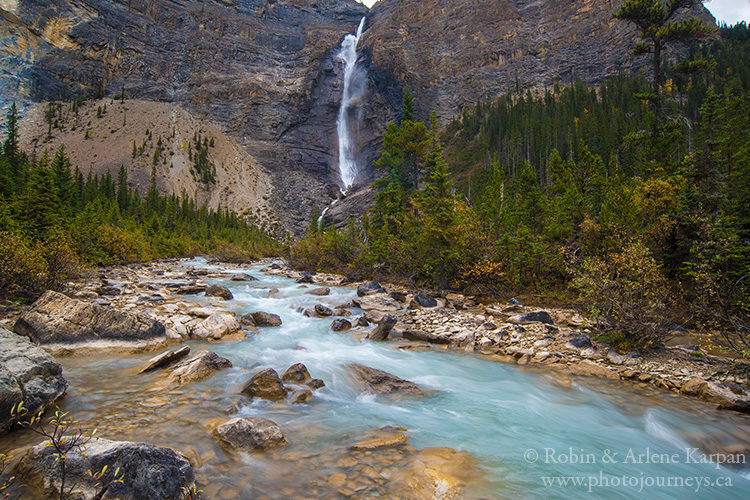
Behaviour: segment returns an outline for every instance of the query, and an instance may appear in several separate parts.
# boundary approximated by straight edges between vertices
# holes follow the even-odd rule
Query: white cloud
[[[718,21],[723,21],[729,24],[734,24],[740,21],[750,22],[750,0],[713,0],[705,3],[705,5],[711,12]]]

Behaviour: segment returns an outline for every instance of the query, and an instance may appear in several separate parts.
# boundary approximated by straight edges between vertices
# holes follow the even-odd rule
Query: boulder
[[[569,369],[572,374],[576,375],[589,376],[601,378],[619,379],[618,373],[603,366],[598,365],[589,360],[584,360],[577,363],[570,365]]]
[[[435,344],[449,344],[451,341],[451,336],[448,334],[443,335],[430,332],[426,332],[422,330],[405,330],[403,333],[403,337],[410,340],[418,341],[422,341]]]
[[[185,492],[191,490],[195,483],[194,471],[186,458],[174,449],[141,443],[92,439],[85,446],[85,451],[75,448],[66,454],[66,485],[72,488],[70,498],[96,499],[102,484],[110,483],[103,498],[129,500],[152,499],[182,499]],[[14,471],[24,482],[49,497],[56,496],[60,486],[59,462],[54,449],[45,442],[29,450],[21,459]],[[101,479],[92,478],[89,471],[100,472],[106,465],[107,470]],[[122,478],[120,483],[112,481],[115,470]]]
[[[430,308],[437,307],[437,300],[424,293],[419,293],[415,294],[411,302],[411,307],[414,308],[420,307],[425,308]]]
[[[573,335],[568,341],[566,346],[570,348],[578,350],[590,348],[593,346],[589,337],[580,333],[579,335]]]
[[[313,279],[316,273],[314,272],[302,272],[301,274],[300,272],[300,277],[295,281],[298,283],[306,283],[310,284],[314,283],[314,279]]]
[[[228,360],[210,351],[202,350],[192,357],[182,361],[175,365],[170,371],[167,380],[169,386],[178,386],[208,378],[218,371],[227,368],[232,367],[232,363]]]
[[[281,317],[275,314],[259,311],[257,312],[250,313],[256,327],[277,327],[282,325]]]
[[[277,400],[285,398],[287,393],[278,374],[275,370],[269,368],[260,371],[255,374],[246,382],[241,391],[245,395],[251,398],[258,398],[270,400]]]
[[[207,285],[194,283],[189,283],[176,288],[171,289],[172,293],[179,295],[196,295],[205,291],[208,287]]]
[[[351,322],[343,318],[339,318],[334,320],[331,325],[331,330],[335,332],[341,332],[346,331],[352,328]]]
[[[426,392],[415,383],[405,380],[384,371],[372,368],[360,364],[352,363],[345,366],[357,381],[365,386],[365,392],[376,394],[393,394],[422,395]]]
[[[305,384],[309,387],[314,390],[317,389],[324,387],[325,385],[324,381],[321,379],[313,379],[308,382]]]
[[[283,372],[281,379],[285,382],[299,384],[306,384],[311,380],[311,376],[305,365],[301,363],[296,363]]]
[[[708,382],[701,392],[701,396],[706,400],[717,404],[720,409],[724,409],[736,411],[744,413],[750,413],[750,393],[743,387],[737,384]]]
[[[445,295],[445,299],[452,304],[457,308],[463,308],[466,302],[466,298],[464,295],[456,293],[449,293]]]
[[[367,319],[365,316],[361,316],[359,317],[358,317],[355,324],[360,327],[365,327],[369,326],[369,323]]]
[[[159,339],[165,338],[166,332],[164,324],[140,315],[132,314],[70,298],[58,292],[46,291],[15,323],[14,332],[26,336],[38,344],[76,343],[99,340],[136,341]]]
[[[312,392],[308,389],[302,389],[296,390],[289,396],[289,402],[293,404],[303,404],[309,402],[312,398]]]
[[[252,327],[256,327],[255,322],[253,317],[251,313],[248,313],[241,316],[239,322],[242,326]]]
[[[386,290],[381,286],[379,282],[375,281],[371,281],[360,284],[357,289],[357,296],[362,297],[377,294],[385,294]]]
[[[231,281],[248,282],[254,281],[258,281],[258,279],[251,275],[247,273],[241,272],[237,273],[235,273],[230,279]]]
[[[330,288],[326,287],[321,287],[323,288],[316,288],[305,292],[305,294],[317,296],[326,296],[330,294]]]
[[[334,313],[332,309],[322,304],[317,304],[314,306],[314,310],[316,314],[322,317],[328,317],[333,315]]]
[[[12,407],[22,401],[32,416],[52,406],[65,392],[68,384],[62,373],[62,367],[52,356],[31,342],[28,338],[18,335],[0,327],[0,435],[14,428],[15,420],[10,415]]]
[[[510,305],[522,305],[520,301],[519,302],[516,298],[512,298],[508,300],[507,304]]]
[[[388,293],[390,297],[402,304],[406,302],[407,297],[405,293],[394,291],[392,291]]]
[[[226,336],[239,333],[241,332],[241,326],[233,314],[221,311],[213,314],[207,318],[189,326],[189,332],[191,337],[203,340],[218,340]]]
[[[701,395],[703,391],[708,384],[705,380],[699,377],[694,377],[689,380],[681,387],[680,391],[684,394],[692,396],[697,396]]]
[[[547,311],[538,311],[517,315],[512,317],[508,319],[508,322],[516,324],[543,323],[550,324],[554,324],[554,321],[550,315]]]
[[[353,300],[354,305],[366,311],[370,311],[374,310],[382,312],[394,312],[402,309],[401,304],[385,293],[381,293],[360,297]]]
[[[232,292],[226,287],[218,284],[215,284],[208,287],[205,291],[205,296],[217,297],[226,300],[232,300],[233,296]]]
[[[287,444],[287,440],[278,425],[270,420],[258,417],[244,418],[237,417],[217,426],[212,433],[222,444],[236,451],[249,452],[260,449],[266,449]]]
[[[390,315],[385,315],[378,325],[367,337],[368,340],[378,341],[382,341],[386,340],[397,322],[396,318]]]
[[[138,373],[143,373],[166,367],[171,364],[187,356],[190,352],[190,346],[184,346],[175,350],[170,350],[163,353],[150,359],[139,369]]]

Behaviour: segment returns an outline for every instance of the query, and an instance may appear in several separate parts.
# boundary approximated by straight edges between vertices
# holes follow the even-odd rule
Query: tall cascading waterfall
[[[355,35],[350,34],[345,37],[342,43],[341,48],[336,57],[344,63],[344,87],[338,115],[337,124],[339,159],[339,170],[344,192],[352,185],[358,173],[358,168],[355,157],[355,146],[351,131],[357,129],[361,111],[361,101],[366,89],[366,72],[357,66],[357,46],[363,30],[366,18],[364,16],[359,24]],[[356,118],[352,123],[349,118]]]

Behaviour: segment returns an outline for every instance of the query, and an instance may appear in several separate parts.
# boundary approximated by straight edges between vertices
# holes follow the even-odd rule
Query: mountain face
[[[243,147],[269,179],[268,205],[283,226],[297,232],[306,226],[314,206],[320,210],[338,196],[339,188],[336,122],[343,84],[343,68],[336,56],[344,36],[354,31],[363,16],[368,16],[360,45],[360,63],[368,72],[367,90],[358,110],[357,158],[361,171],[358,185],[363,186],[376,175],[371,166],[385,125],[399,114],[402,85],[410,85],[422,117],[435,110],[444,122],[480,98],[489,99],[511,87],[543,87],[577,78],[593,84],[618,71],[637,69],[629,53],[634,31],[611,17],[621,0],[382,0],[370,10],[353,0],[0,0],[0,104],[16,100],[34,103],[80,96],[119,96],[183,108],[194,120],[208,123]],[[359,200],[348,208],[346,200],[337,204],[335,212],[342,218],[366,205],[367,196],[351,196]],[[90,168],[115,168],[92,159]],[[711,15],[701,6],[696,12],[712,23]],[[138,116],[128,116],[128,126],[140,126]],[[206,200],[227,200],[225,196],[207,196]]]

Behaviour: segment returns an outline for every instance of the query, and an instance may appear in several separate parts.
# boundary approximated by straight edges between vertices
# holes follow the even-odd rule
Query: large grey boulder
[[[414,383],[400,378],[387,372],[362,365],[360,364],[352,363],[345,366],[355,379],[365,387],[365,392],[373,394],[393,394],[422,395],[426,393],[421,387]]]
[[[159,499],[182,499],[185,491],[192,489],[195,483],[194,471],[186,458],[181,453],[169,448],[142,443],[93,439],[85,444],[85,453],[75,448],[66,455],[66,485],[73,485],[72,498],[94,499],[108,482],[107,492],[99,498],[124,500]],[[54,450],[44,442],[34,447],[23,456],[14,471],[24,482],[46,496],[56,495],[60,486],[59,462]],[[100,472],[106,465],[107,470],[102,478],[98,480],[92,477],[89,472]],[[111,482],[117,469],[122,482]]]
[[[22,401],[32,416],[50,407],[66,392],[67,382],[62,374],[62,367],[52,356],[31,342],[28,338],[18,335],[0,327],[0,435],[14,428],[15,421],[10,415],[12,407]]]
[[[162,323],[139,315],[119,311],[115,309],[81,301],[53,291],[47,291],[32,305],[31,309],[21,316],[14,325],[14,332],[31,338],[35,343],[42,344],[78,343],[100,340],[123,341],[139,341],[165,338],[165,328]]]
[[[358,297],[362,297],[370,295],[382,293],[386,293],[386,290],[382,287],[380,283],[376,281],[371,281],[360,284],[357,289],[357,293]]]
[[[187,326],[190,337],[203,340],[218,340],[226,336],[241,333],[241,326],[233,314],[225,311],[215,312],[206,319],[190,321]]]
[[[249,452],[259,449],[266,449],[287,444],[287,440],[278,425],[272,421],[260,417],[242,418],[238,417],[230,420],[217,426],[213,431],[213,435],[224,445],[238,451]]]
[[[423,308],[430,308],[437,307],[438,304],[435,298],[423,293],[419,293],[414,296],[411,303],[411,307],[414,308],[422,307]]]

